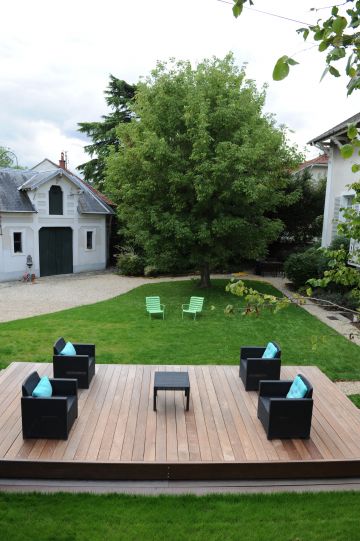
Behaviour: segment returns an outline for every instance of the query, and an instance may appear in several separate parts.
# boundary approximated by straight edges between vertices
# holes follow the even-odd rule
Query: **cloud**
[[[247,75],[261,85],[268,82],[266,111],[275,113],[279,123],[285,123],[294,133],[289,136],[302,148],[308,140],[357,112],[358,108],[354,97],[346,98],[345,78],[336,79],[329,77],[320,84],[320,75],[323,70],[323,58],[315,48],[303,51],[308,47],[295,32],[301,24],[246,10],[238,20],[233,19],[230,5],[213,0],[184,0],[175,4],[167,0],[127,2],[116,0],[63,2],[38,0],[34,4],[24,0],[12,0],[2,6],[2,30],[0,40],[0,57],[2,69],[0,84],[0,145],[9,146],[17,155],[20,163],[31,166],[46,157],[56,162],[62,150],[67,150],[71,168],[89,159],[83,150],[84,136],[76,131],[78,122],[98,120],[107,111],[103,93],[107,85],[110,73],[129,82],[136,82],[140,77],[148,74],[158,61],[174,57],[195,62],[214,55],[222,57],[230,50],[234,51],[238,63],[248,62]],[[289,2],[285,0],[255,0],[255,8],[310,22],[327,12],[313,13],[309,11],[315,1]],[[286,54],[292,55],[299,51],[295,58],[302,63],[293,68],[290,77],[281,83],[272,82],[271,75],[274,63],[279,56]],[[317,1],[317,5],[327,5],[325,1]]]

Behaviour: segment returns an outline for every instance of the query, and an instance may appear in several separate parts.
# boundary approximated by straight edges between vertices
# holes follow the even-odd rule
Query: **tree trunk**
[[[211,287],[210,276],[210,270],[208,262],[204,263],[200,270],[201,274],[200,282],[199,287],[202,288],[209,288]]]

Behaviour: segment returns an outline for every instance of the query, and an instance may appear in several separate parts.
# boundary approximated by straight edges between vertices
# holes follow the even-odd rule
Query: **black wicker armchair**
[[[70,430],[78,414],[77,387],[77,381],[74,379],[50,379],[53,393],[51,397],[33,397],[32,393],[39,382],[40,378],[37,372],[32,372],[22,385],[21,409],[22,415],[22,428],[23,438],[42,438],[67,439]]]
[[[261,381],[259,387],[258,410],[257,415],[263,425],[268,439],[280,438],[309,438],[310,434],[313,405],[313,401],[312,397],[313,389],[309,381],[303,375],[299,374],[307,389],[306,395],[302,398],[285,398],[293,382],[294,381]]]
[[[251,346],[241,347],[240,352],[240,364],[239,375],[243,382],[246,391],[258,390],[260,380],[277,380],[280,378],[281,360],[281,348],[274,342],[272,342],[278,351],[275,357],[270,359],[263,359],[262,356],[265,352],[266,346],[261,347],[255,346]]]
[[[89,388],[92,379],[95,374],[95,344],[84,344],[72,343],[76,351],[76,356],[60,355],[60,353],[66,344],[65,340],[61,337],[56,342],[53,347],[53,372],[55,378],[75,378],[78,382],[78,388],[85,389]]]

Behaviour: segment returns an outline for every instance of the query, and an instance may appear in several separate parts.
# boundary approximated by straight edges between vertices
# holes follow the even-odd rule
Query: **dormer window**
[[[63,193],[60,186],[56,185],[52,185],[49,191],[49,214],[52,215],[63,215]]]

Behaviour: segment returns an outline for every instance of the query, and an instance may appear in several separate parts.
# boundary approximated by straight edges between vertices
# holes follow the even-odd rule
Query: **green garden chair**
[[[190,298],[190,302],[187,304],[182,304],[182,319],[185,312],[193,315],[195,320],[197,314],[202,312],[204,300],[204,298],[202,297],[191,296]]]
[[[151,320],[152,314],[162,314],[162,318],[164,319],[165,311],[165,305],[161,304],[160,301],[160,297],[158,296],[149,296],[151,297],[146,297],[146,310],[149,314],[149,317]]]

